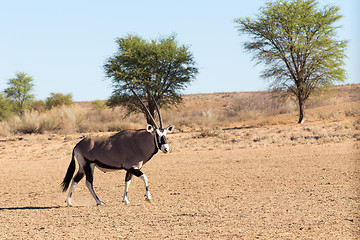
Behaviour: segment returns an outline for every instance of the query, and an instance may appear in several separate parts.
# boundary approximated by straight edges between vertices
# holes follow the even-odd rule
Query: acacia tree
[[[267,2],[264,7],[260,8],[260,12],[256,19],[246,18],[239,18],[234,20],[240,33],[246,34],[251,37],[251,41],[245,42],[244,47],[249,53],[254,53],[253,58],[258,64],[264,63],[266,67],[260,76],[271,81],[270,88],[273,90],[282,92],[295,97],[299,107],[299,118],[298,122],[302,124],[304,117],[304,104],[314,92],[317,88],[330,86],[339,81],[343,81],[346,77],[343,60],[346,56],[344,52],[347,46],[348,41],[336,39],[336,31],[339,27],[333,25],[342,17],[339,13],[340,7],[327,5],[322,9],[318,9],[318,3],[314,0],[279,0],[272,2]]]
[[[153,117],[156,108],[152,99],[152,95],[160,107],[178,104],[181,100],[180,91],[186,88],[195,77],[198,72],[193,56],[190,52],[188,46],[178,44],[174,35],[167,37],[163,37],[155,40],[147,41],[136,35],[130,35],[123,38],[117,38],[118,50],[113,56],[107,59],[104,65],[106,76],[112,80],[114,89],[112,95],[108,101],[108,105],[112,107],[119,105],[127,107],[129,113],[143,109],[138,101],[131,91],[132,88],[144,101]],[[148,123],[152,122],[145,113]]]
[[[29,107],[31,103],[34,98],[34,95],[30,93],[33,91],[33,78],[27,74],[23,72],[18,72],[17,74],[16,72],[16,77],[8,80],[8,85],[9,87],[4,90],[4,92],[6,96],[10,101],[13,107],[14,111],[21,114]]]

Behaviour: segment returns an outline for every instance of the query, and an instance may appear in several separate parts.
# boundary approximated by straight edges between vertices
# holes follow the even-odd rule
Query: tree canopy
[[[266,67],[261,75],[264,79],[269,79],[271,89],[294,96],[297,100],[300,112],[299,117],[299,123],[303,122],[304,112],[304,104],[316,88],[330,86],[339,81],[343,81],[346,77],[344,66],[345,51],[348,41],[336,39],[336,31],[339,27],[333,25],[342,17],[339,13],[339,7],[327,5],[322,9],[318,8],[318,3],[314,0],[280,0],[276,1],[268,2],[260,9],[259,13],[255,19],[247,18],[239,18],[234,20],[240,33],[246,34],[251,37],[251,41],[245,42],[244,47],[247,51],[254,54],[253,57],[257,64],[264,63]]]
[[[33,83],[33,78],[27,74],[23,72],[18,72],[17,74],[16,72],[16,77],[8,80],[8,86],[9,87],[4,90],[5,95],[10,101],[13,107],[14,111],[21,114],[26,110],[27,110],[34,98],[34,95],[30,93],[33,91],[34,84]]]
[[[147,41],[136,35],[129,35],[115,40],[118,45],[118,51],[111,57],[109,57],[104,65],[106,76],[112,80],[114,89],[113,93],[108,102],[109,106],[123,105],[131,112],[142,110],[142,107],[130,90],[131,87],[140,97],[144,98],[150,112],[154,117],[155,106],[151,96],[155,99],[160,107],[176,105],[181,101],[180,91],[185,89],[196,77],[198,70],[195,66],[194,58],[188,46],[180,45],[176,40],[176,36],[172,35],[168,37],[161,37],[158,39]]]

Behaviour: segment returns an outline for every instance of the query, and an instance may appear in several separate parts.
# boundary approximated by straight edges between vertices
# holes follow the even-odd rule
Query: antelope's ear
[[[152,125],[148,124],[146,130],[148,131],[146,132],[152,133],[154,129]]]
[[[171,126],[167,127],[166,131],[167,129],[167,132],[171,133],[174,129],[175,128],[172,124]]]

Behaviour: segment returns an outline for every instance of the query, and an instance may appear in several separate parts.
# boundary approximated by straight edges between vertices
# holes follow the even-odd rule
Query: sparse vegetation
[[[8,119],[12,114],[12,107],[9,100],[1,94],[0,95],[0,121],[2,121]]]
[[[51,109],[55,107],[66,106],[71,106],[73,103],[72,96],[70,93],[65,95],[61,93],[50,93],[51,96],[46,99],[45,104],[47,108],[47,109]]]
[[[162,110],[164,120],[168,123],[174,124],[177,130],[182,132],[199,131],[191,137],[199,139],[205,139],[209,137],[223,137],[222,129],[245,129],[257,127],[267,127],[281,125],[289,125],[297,119],[294,103],[290,101],[281,103],[274,100],[269,92],[243,92],[241,93],[222,93],[187,95],[183,96],[184,102],[176,109],[166,109]],[[144,128],[146,122],[143,115],[139,113],[126,116],[127,110],[121,107],[103,109],[102,101],[76,103],[72,106],[63,106],[41,111],[37,110],[27,111],[22,115],[9,117],[0,123],[0,136],[8,136],[16,134],[37,133],[60,133],[64,134],[98,132],[112,132],[127,129]],[[312,101],[308,109],[308,115],[307,122],[322,122],[322,126],[326,123],[339,123],[341,127],[336,127],[340,132],[359,131],[359,123],[355,121],[360,115],[360,98],[356,96],[360,94],[360,85],[346,85],[334,88],[333,97],[320,101]],[[320,136],[322,127],[314,127],[304,126],[303,132],[307,132],[311,135],[297,136],[295,140],[303,139],[308,136]],[[264,142],[261,136],[253,136],[250,140],[255,143]],[[269,137],[274,142],[279,142]],[[335,131],[335,127],[331,130]],[[278,135],[273,138],[278,138]]]
[[[218,129],[201,129],[199,133],[192,137],[196,139],[200,138],[215,137],[219,136],[220,132],[220,130]]]
[[[47,108],[45,102],[42,100],[36,100],[38,101],[34,101],[32,104],[31,109],[36,111],[39,112],[43,112],[47,110]]]
[[[94,110],[102,111],[106,109],[107,106],[106,105],[104,101],[98,100],[94,100],[96,101],[91,102],[92,108]]]

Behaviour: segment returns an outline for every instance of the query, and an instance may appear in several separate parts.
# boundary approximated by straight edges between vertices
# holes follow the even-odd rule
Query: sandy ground
[[[183,239],[360,239],[360,225],[359,206],[360,202],[359,185],[360,170],[358,140],[348,139],[338,142],[308,143],[279,145],[275,144],[225,148],[213,146],[200,148],[193,150],[177,146],[176,150],[166,155],[159,152],[143,169],[149,179],[150,189],[153,199],[151,204],[144,201],[144,189],[142,180],[134,178],[130,187],[129,195],[130,205],[126,206],[121,203],[124,186],[124,171],[105,173],[95,170],[94,189],[107,206],[96,206],[83,181],[76,188],[72,198],[74,207],[66,207],[65,201],[66,193],[61,192],[60,185],[69,163],[72,149],[81,135],[64,136],[56,135],[27,135],[20,137],[0,139],[0,233],[0,239]],[[181,132],[168,137],[170,142],[181,138]],[[201,140],[190,138],[193,143]]]

